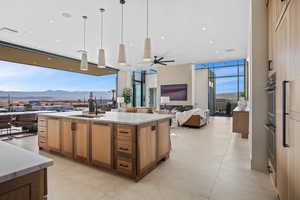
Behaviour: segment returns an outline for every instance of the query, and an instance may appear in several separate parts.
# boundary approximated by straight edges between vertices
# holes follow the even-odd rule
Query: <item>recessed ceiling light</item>
[[[164,40],[165,40],[165,36],[161,36],[161,39]]]
[[[70,13],[64,12],[63,11],[62,16],[66,18],[71,18],[72,16]]]
[[[236,50],[234,49],[230,48],[232,49],[227,49],[224,51],[229,52],[234,52]]]
[[[54,41],[58,43],[62,41],[58,39]]]
[[[212,39],[211,41],[210,39],[209,44],[211,44],[211,45],[215,43]]]
[[[207,31],[207,27],[206,26],[202,26],[201,30],[203,31]]]
[[[50,21],[49,19],[49,23],[52,23],[50,24],[54,23],[54,21],[52,18]]]
[[[219,54],[219,50],[216,50],[216,54]]]

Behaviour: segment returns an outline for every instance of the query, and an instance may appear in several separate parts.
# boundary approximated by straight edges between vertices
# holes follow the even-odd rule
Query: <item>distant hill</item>
[[[235,92],[233,93],[224,93],[216,94],[216,98],[219,99],[234,100],[238,99],[237,98],[237,93]]]
[[[8,95],[10,95],[13,99],[18,100],[71,100],[88,99],[89,95],[89,91],[74,91],[54,90],[49,90],[45,91],[30,91],[26,92],[22,91],[0,91],[0,100],[3,99],[7,99]],[[96,95],[97,99],[111,99],[112,97],[112,92],[110,91],[93,91],[94,95]]]

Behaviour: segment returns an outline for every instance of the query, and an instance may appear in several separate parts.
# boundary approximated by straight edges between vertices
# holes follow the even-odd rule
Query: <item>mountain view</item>
[[[46,91],[34,91],[30,92],[24,91],[0,91],[0,101],[4,101],[3,100],[7,101],[8,97],[9,96],[15,100],[17,100],[21,101],[22,100],[26,101],[35,100],[59,101],[80,100],[87,100],[89,96],[89,92],[87,91],[76,91],[56,90],[48,90]],[[97,98],[98,99],[111,99],[112,97],[112,92],[110,91],[93,91],[93,93]]]

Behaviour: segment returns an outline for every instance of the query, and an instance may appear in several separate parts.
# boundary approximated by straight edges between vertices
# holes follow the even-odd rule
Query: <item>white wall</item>
[[[194,82],[193,91],[194,100],[193,104],[196,108],[207,109],[208,109],[208,69],[198,69],[194,70],[194,79],[193,84]]]
[[[160,97],[160,87],[161,85],[180,84],[187,84],[187,93],[188,93],[187,97],[187,101],[173,101],[168,104],[173,105],[192,105],[192,70],[191,70],[193,65],[189,64],[185,64],[183,65],[169,66],[165,67],[161,67],[158,72],[158,86],[159,84],[158,91],[158,97]],[[161,100],[157,101],[160,102],[160,101]]]
[[[251,24],[250,49],[251,47],[249,58],[250,56],[250,103],[251,107],[250,118],[250,135],[251,139],[249,140],[251,147],[251,168],[257,170],[261,171],[266,172],[267,168],[267,137],[266,133],[264,129],[264,125],[266,121],[267,111],[267,98],[266,93],[264,89],[267,76],[267,55],[268,47],[267,40],[268,42],[267,31],[267,10],[265,5],[265,1],[261,0],[251,0]]]

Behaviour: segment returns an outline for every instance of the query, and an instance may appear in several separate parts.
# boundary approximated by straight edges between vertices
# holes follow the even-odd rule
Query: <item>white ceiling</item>
[[[150,31],[153,49],[153,55],[164,56],[168,58],[176,58],[177,64],[246,58],[249,27],[249,0],[150,0]],[[97,63],[97,48],[99,48],[99,25],[100,17],[98,9],[102,7],[106,9],[104,24],[104,46],[107,52],[107,60],[110,65],[115,66],[117,61],[118,47],[120,40],[120,14],[121,8],[118,0],[21,0],[2,0],[0,10],[0,27],[6,27],[18,30],[20,33],[12,33],[0,30],[0,40],[6,41],[70,57],[81,58],[77,50],[82,49],[82,15],[88,15],[87,34],[87,45],[89,61]],[[143,46],[146,33],[146,0],[127,0],[125,7],[125,40],[127,45],[128,63],[134,65],[140,62],[143,56]],[[62,16],[63,12],[71,13],[72,17],[66,18]],[[236,49],[232,52],[226,52],[226,49]],[[204,26],[207,30],[203,31]]]

